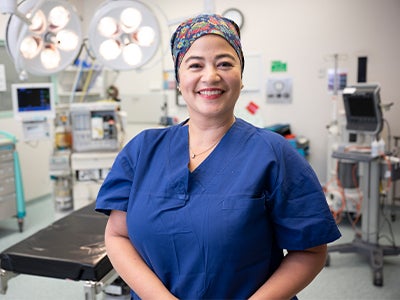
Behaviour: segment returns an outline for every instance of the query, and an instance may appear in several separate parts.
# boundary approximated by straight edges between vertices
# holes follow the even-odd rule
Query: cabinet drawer
[[[5,150],[7,151],[0,151],[0,163],[4,162],[13,161],[13,151]]]
[[[16,195],[15,193],[11,193],[11,194],[0,196],[0,219],[10,218],[11,217],[16,215]]]
[[[5,163],[0,163],[0,180],[7,177],[14,177],[14,166],[13,162],[7,162]]]
[[[8,178],[3,178],[0,182],[0,196],[4,196],[11,193],[15,192],[15,182],[14,177],[6,177]]]

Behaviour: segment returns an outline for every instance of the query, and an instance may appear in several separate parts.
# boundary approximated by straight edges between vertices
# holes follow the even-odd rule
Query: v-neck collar
[[[223,172],[227,165],[234,163],[234,160],[238,153],[243,149],[242,145],[247,141],[249,135],[249,131],[247,134],[243,135],[244,122],[240,119],[237,119],[226,133],[218,144],[214,149],[208,156],[196,169],[189,173],[192,178],[200,181],[205,184],[208,182],[213,180],[214,176],[218,174]]]
[[[172,189],[177,197],[183,200],[188,199],[190,187],[189,186],[191,181],[196,181],[197,188],[206,189],[214,184],[215,178],[223,174],[228,166],[234,163],[240,152],[244,151],[244,146],[254,131],[252,131],[245,121],[237,118],[235,122],[223,137],[217,146],[209,155],[194,171],[190,172],[188,167],[189,159],[189,148],[188,143],[189,135],[188,128],[184,122],[175,129],[175,133],[172,134],[169,142],[169,146],[166,155],[168,160],[169,168],[168,166],[170,180],[168,188]]]

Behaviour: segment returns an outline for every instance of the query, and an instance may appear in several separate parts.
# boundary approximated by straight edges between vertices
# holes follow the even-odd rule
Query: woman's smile
[[[198,94],[207,98],[219,98],[217,97],[223,94],[223,90],[219,89],[203,89],[198,91]]]

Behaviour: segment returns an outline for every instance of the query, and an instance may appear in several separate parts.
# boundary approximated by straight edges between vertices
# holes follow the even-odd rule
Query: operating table
[[[94,211],[94,203],[75,211],[5,250],[0,255],[0,294],[6,294],[8,280],[20,274],[24,274],[79,281],[85,281],[84,288],[85,300],[96,300],[96,294],[100,293],[103,288],[118,278],[106,254],[104,239],[104,233],[107,217]]]

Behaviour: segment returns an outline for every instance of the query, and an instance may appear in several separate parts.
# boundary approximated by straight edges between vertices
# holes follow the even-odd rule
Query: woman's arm
[[[170,293],[159,279],[146,264],[136,250],[129,240],[126,222],[126,212],[125,212],[115,210],[111,212],[105,231],[105,243],[108,256],[114,268],[121,277],[141,299],[178,299]]]
[[[283,260],[280,266],[268,280],[249,299],[253,300],[260,299],[290,299],[307,286],[317,275],[325,265],[327,252],[327,245],[326,244],[307,249],[303,251],[289,251]]]

